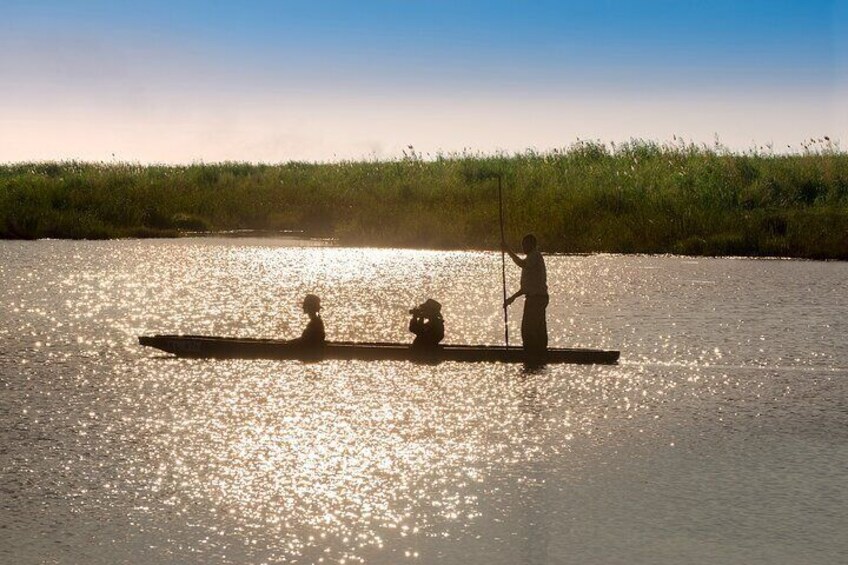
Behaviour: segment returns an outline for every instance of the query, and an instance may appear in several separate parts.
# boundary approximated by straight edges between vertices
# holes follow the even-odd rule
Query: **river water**
[[[634,256],[548,256],[551,345],[621,349],[618,366],[552,366],[531,372],[514,365],[445,363],[434,367],[404,363],[178,360],[137,345],[138,334],[185,333],[272,337],[296,336],[306,322],[298,303],[307,291],[321,295],[329,340],[408,341],[406,311],[429,296],[442,301],[449,343],[502,343],[500,254],[327,247],[281,240],[188,239],[96,242],[0,242],[0,562],[7,563],[682,563],[847,563],[848,552],[848,263]],[[512,308],[511,335],[518,341],[520,306]],[[508,269],[510,287],[517,287],[517,268]]]

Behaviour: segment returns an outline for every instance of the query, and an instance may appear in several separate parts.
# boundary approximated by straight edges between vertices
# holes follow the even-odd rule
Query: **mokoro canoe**
[[[443,345],[431,351],[412,350],[408,344],[388,343],[328,342],[320,349],[308,348],[283,340],[221,337],[186,335],[139,336],[139,345],[157,348],[180,357],[207,358],[274,359],[298,359],[306,361],[317,361],[326,359],[357,360],[393,360],[435,363],[443,361],[524,363],[528,361],[520,347],[453,345]],[[536,363],[615,364],[618,360],[620,351],[571,348],[549,348],[545,358],[532,361]]]

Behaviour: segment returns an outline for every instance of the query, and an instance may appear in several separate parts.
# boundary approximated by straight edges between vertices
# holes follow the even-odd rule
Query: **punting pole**
[[[497,174],[498,184],[499,210],[500,230],[502,246],[502,280],[503,300],[505,304],[507,298],[505,266],[505,251],[503,246],[505,242],[504,219],[502,189],[502,174]],[[509,347],[508,308],[504,307],[504,327],[505,343],[507,350]]]

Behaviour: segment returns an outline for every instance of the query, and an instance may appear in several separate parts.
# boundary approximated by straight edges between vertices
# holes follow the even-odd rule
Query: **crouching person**
[[[409,311],[412,317],[409,324],[409,330],[416,336],[412,344],[413,349],[423,350],[436,348],[444,337],[444,321],[441,314],[441,304],[433,299],[428,299],[422,304]]]

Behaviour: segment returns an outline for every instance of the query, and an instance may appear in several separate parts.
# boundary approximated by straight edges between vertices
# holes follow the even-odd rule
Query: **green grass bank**
[[[496,248],[499,240],[496,172],[502,175],[508,236],[515,246],[526,230],[537,234],[545,251],[572,252],[671,253],[698,255],[778,256],[848,260],[848,155],[823,140],[809,143],[802,154],[732,153],[721,148],[634,142],[617,146],[582,141],[565,150],[508,155],[452,154],[425,159],[411,150],[403,159],[322,164],[292,162],[278,165],[231,163],[172,166],[72,162],[0,164],[0,237],[17,239],[50,238],[91,238],[173,236],[185,231],[246,229],[303,230],[312,235],[338,238],[342,244],[451,248]]]

